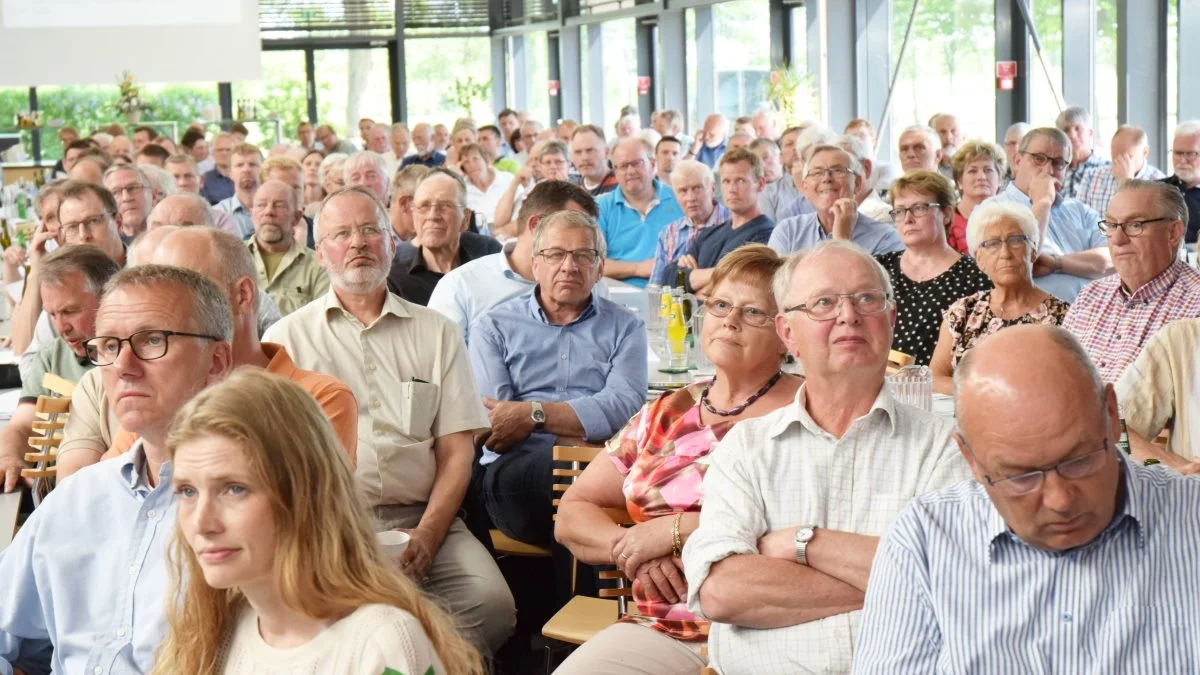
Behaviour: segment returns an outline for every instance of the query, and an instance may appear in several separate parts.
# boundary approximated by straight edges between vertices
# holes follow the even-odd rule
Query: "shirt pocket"
[[[397,402],[399,413],[398,426],[400,433],[417,441],[424,441],[432,436],[432,427],[440,401],[440,386],[436,384],[409,381],[401,383],[397,391]]]
[[[1119,607],[1110,613],[1103,627],[1098,631],[1094,648],[1095,662],[1104,666],[1092,672],[1171,673],[1197,672],[1200,665],[1200,651],[1197,647],[1195,617],[1177,608],[1139,604]]]

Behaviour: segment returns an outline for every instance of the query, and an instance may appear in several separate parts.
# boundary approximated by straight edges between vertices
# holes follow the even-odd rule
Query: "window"
[[[770,46],[769,42],[770,26],[768,3],[757,0],[737,0],[712,6],[713,15],[717,68],[718,103],[720,112],[731,119],[744,115],[749,115],[766,102],[765,89],[770,69]]]
[[[490,39],[486,37],[419,39],[410,38],[405,41],[407,119],[410,125],[419,122],[442,123],[450,127],[456,119],[468,113],[481,125],[489,123],[492,117],[490,80]]]
[[[30,110],[29,87],[0,87],[0,134],[17,133],[17,115]],[[14,148],[5,152],[0,161],[21,161],[32,156],[32,147],[31,136],[30,132],[20,132],[23,148]],[[52,118],[43,113],[42,120],[43,125],[48,125]],[[47,129],[48,133],[43,133],[43,139],[56,134],[52,130]],[[24,157],[20,154],[23,149]]]
[[[391,98],[390,87],[392,80],[386,49],[318,49],[314,55],[314,69],[317,89],[318,123],[331,124],[340,139],[359,142],[358,120],[365,117],[382,123],[391,120]]]
[[[1118,127],[1117,14],[1117,0],[1097,0],[1097,35],[1095,45],[1095,68],[1094,91],[1095,107],[1093,124],[1096,146],[1104,156],[1109,154],[1109,141]]]
[[[612,136],[622,107],[631,105],[636,108],[638,104],[637,83],[637,57],[635,24],[633,20],[606,21],[602,26],[603,31],[602,38],[604,68],[604,120],[591,120],[595,124],[602,124],[606,134]]]
[[[525,110],[529,112],[531,119],[545,126],[554,123],[550,118],[550,109],[548,89],[549,72],[548,57],[548,41],[546,32],[526,33],[524,39],[525,71],[524,76],[526,84],[526,101]]]
[[[1062,45],[1063,31],[1062,0],[1030,0],[1032,16],[1042,44],[1046,65],[1051,75],[1048,80],[1030,39],[1030,83],[1031,117],[1029,121],[1034,126],[1052,126],[1060,110],[1058,99],[1062,89]]]
[[[1179,21],[1179,0],[1169,0],[1167,11],[1167,83],[1166,87],[1167,105],[1167,127],[1169,134],[1166,142],[1168,150],[1173,139],[1174,130],[1179,122]],[[1163,170],[1167,172],[1167,167],[1163,164]]]
[[[685,115],[685,128],[693,130],[693,135],[702,128],[702,120],[698,108],[698,67],[696,43],[696,18],[694,9],[686,9],[685,14],[685,62],[687,85],[687,109],[682,111]]]
[[[283,138],[295,138],[296,130],[300,122],[308,120],[307,82],[304,51],[298,50],[282,51],[263,51],[261,55],[262,69],[262,80],[234,82],[231,87],[234,108],[233,114],[237,116],[237,102],[248,99],[257,102],[259,118],[272,114],[277,115],[281,126],[280,133]],[[254,138],[254,125],[246,124],[252,133],[251,139],[262,142],[265,138]],[[265,133],[273,133],[273,129],[265,129]],[[272,136],[269,143],[275,143]]]

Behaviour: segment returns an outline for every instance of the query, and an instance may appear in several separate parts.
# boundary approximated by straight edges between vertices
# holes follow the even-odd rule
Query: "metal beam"
[[[514,106],[519,110],[526,110],[528,103],[527,86],[528,71],[526,66],[525,43],[525,37],[518,35],[507,38],[511,55]]]
[[[835,85],[828,88],[828,117],[826,121],[830,127],[840,129],[851,119],[857,116],[858,110],[856,98],[857,62],[857,28],[855,20],[855,2],[841,0],[826,3],[826,28],[829,38],[826,71],[829,83]]]
[[[404,0],[395,0],[395,14],[396,18],[395,39],[389,46],[389,68],[391,72],[391,104],[393,120],[407,120],[407,89],[405,35],[404,36],[405,17]]]
[[[1196,86],[1194,64],[1200,63],[1200,40],[1195,40],[1196,36],[1200,36],[1200,0],[1178,0],[1178,58],[1177,63],[1178,91],[1178,119],[1182,121],[1200,118],[1200,86]]]
[[[604,60],[602,30],[602,24],[591,24],[586,26],[588,38],[587,50],[588,68],[588,102],[587,121],[599,126],[603,126],[604,114]]]
[[[652,23],[641,21],[636,21],[635,26],[636,60],[636,73],[639,79],[645,77],[650,78],[651,85],[645,94],[638,94],[638,107],[640,120],[643,127],[650,127],[650,113],[655,109],[654,90],[657,85],[655,78],[654,49],[654,27]]]
[[[660,15],[658,28],[662,60],[661,68],[663,99],[663,108],[678,110],[686,116],[688,104],[686,50],[687,40],[685,14],[684,10],[666,10]]]
[[[1063,96],[1067,104],[1081,106],[1096,116],[1095,84],[1095,45],[1097,37],[1097,13],[1096,0],[1062,0],[1063,18],[1062,64],[1063,72]],[[1141,0],[1151,2],[1155,0]]]
[[[997,61],[1016,61],[1017,73],[1012,90],[996,90],[996,123],[995,138],[1001,143],[1007,130],[1013,123],[1028,122],[1030,117],[1030,73],[1033,66],[1030,57],[1027,29],[1022,13],[1015,4],[1018,0],[995,0],[995,52]]]
[[[547,50],[548,80],[560,82],[560,88],[556,91],[550,91],[548,82],[533,82],[533,86],[546,87],[548,92],[550,120],[550,124],[557,125],[563,118],[563,100],[561,88],[560,45],[559,32],[547,33]],[[574,29],[567,29],[569,33]]]
[[[823,122],[829,119],[828,75],[825,69],[826,56],[825,7],[825,0],[808,0],[805,7],[807,59],[807,71],[810,76],[817,102],[818,115]]]
[[[791,12],[792,6],[784,4],[784,0],[769,0],[768,5],[770,28],[770,64],[772,68],[791,64],[795,61],[792,53],[793,41],[793,24],[791,18]]]
[[[563,28],[559,35],[559,43],[561,55],[560,66],[560,94],[562,117],[579,121],[583,118],[582,103],[582,59],[580,33],[580,29],[575,27]]]
[[[698,7],[694,10],[695,16],[695,50],[697,61],[697,90],[696,94],[698,121],[702,122],[706,116],[720,111],[716,78],[715,57],[715,40],[713,14],[711,7]]]
[[[308,119],[312,124],[317,124],[319,117],[317,102],[317,90],[315,76],[315,50],[311,47],[307,47],[305,52],[306,96]],[[398,106],[402,116],[398,119],[404,119],[403,114],[403,106]],[[393,106],[398,105],[393,101]]]
[[[223,121],[233,119],[233,100],[231,84],[227,82],[218,83],[218,91],[219,103],[221,108]]]
[[[1165,166],[1167,141],[1166,118],[1166,22],[1167,0],[1117,0],[1118,14],[1118,117],[1120,124],[1135,124],[1143,128],[1147,134],[1151,161],[1158,166]],[[1190,65],[1180,62],[1181,70],[1189,69]]]
[[[506,38],[497,37],[490,40],[491,63],[491,83],[493,112],[497,114],[508,106],[507,95],[507,64],[505,50],[505,44]]]
[[[856,69],[854,114],[844,120],[833,120],[835,130],[841,129],[853,117],[864,117],[869,120],[878,120],[882,118],[888,95],[892,73],[891,42],[891,0],[855,0],[855,59]],[[890,125],[884,124],[877,129],[876,147],[886,149],[891,147],[890,134]]]

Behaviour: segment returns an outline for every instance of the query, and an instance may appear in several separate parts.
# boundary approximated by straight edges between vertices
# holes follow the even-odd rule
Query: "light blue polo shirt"
[[[645,218],[634,208],[626,203],[622,188],[617,189],[596,199],[600,214],[598,224],[605,237],[608,250],[607,257],[614,260],[637,262],[654,258],[660,233],[670,223],[683,217],[683,213],[676,200],[672,188],[654,179],[656,198]],[[644,278],[627,278],[626,282],[639,287],[644,287],[648,280]]]

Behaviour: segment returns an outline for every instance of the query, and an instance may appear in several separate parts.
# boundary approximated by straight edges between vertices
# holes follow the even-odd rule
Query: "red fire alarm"
[[[556,97],[559,95],[560,87],[560,81],[556,80],[548,80],[548,92],[551,97]]]
[[[639,76],[637,79],[638,95],[647,95],[650,93],[651,81],[651,77],[647,76]]]
[[[1017,76],[1017,61],[997,61],[996,66],[997,89],[1005,91],[1013,90],[1016,76]]]

